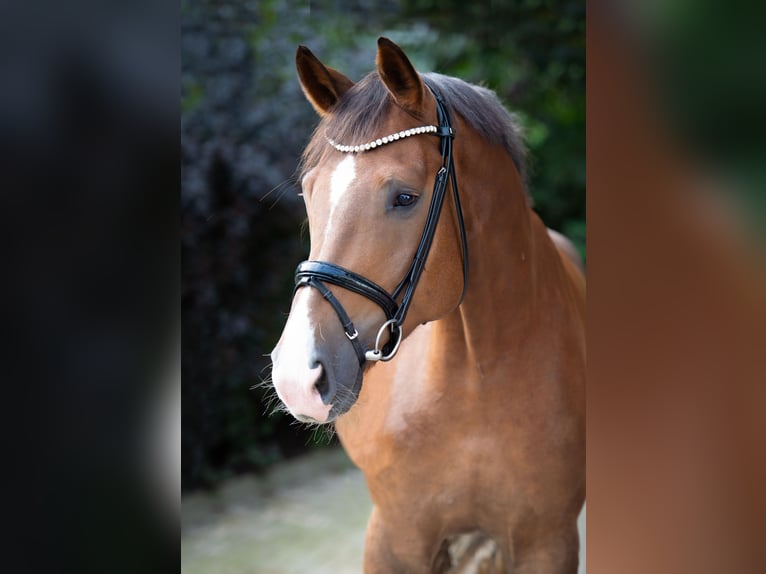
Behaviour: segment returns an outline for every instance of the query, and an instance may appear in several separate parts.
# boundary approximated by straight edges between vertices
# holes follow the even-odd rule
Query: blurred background
[[[264,389],[251,388],[269,375],[269,352],[277,342],[291,304],[294,267],[308,255],[308,235],[301,227],[306,215],[294,176],[300,155],[319,119],[300,91],[294,61],[297,45],[306,44],[322,61],[356,80],[374,68],[377,40],[381,34],[400,44],[420,71],[437,71],[490,87],[523,122],[529,153],[530,190],[537,210],[548,225],[569,235],[585,255],[585,13],[583,1],[465,2],[461,0],[293,1],[226,2],[199,0],[182,2],[182,190],[181,199],[183,350],[182,424],[183,572],[360,572],[365,527],[371,504],[362,478],[325,430],[307,431],[283,413],[271,413]]]
[[[184,492],[209,488],[239,473],[264,471],[271,465],[329,442],[324,432],[306,432],[281,413],[272,414],[265,406],[264,390],[250,388],[268,375],[269,353],[277,341],[290,306],[294,267],[308,254],[308,237],[300,228],[306,215],[293,176],[302,150],[318,118],[301,93],[293,62],[298,44],[306,44],[324,62],[356,80],[374,68],[377,36],[385,35],[401,45],[420,71],[437,71],[490,87],[523,120],[530,159],[530,187],[535,207],[547,225],[568,234],[585,254],[585,8],[582,1],[464,2],[460,0],[290,1],[227,2],[199,0],[182,2],[182,243],[183,385],[182,484]]]
[[[298,524],[302,549],[317,536],[359,544],[367,512],[364,486],[337,449],[313,447],[326,442],[265,413],[259,393],[248,390],[260,378],[289,306],[293,267],[307,252],[291,174],[316,119],[299,92],[292,63],[296,44],[303,43],[355,79],[372,67],[376,36],[386,34],[403,45],[418,66],[488,83],[525,122],[532,159],[531,191],[546,222],[572,236],[583,250],[584,10],[581,4],[548,1],[436,2],[180,2],[53,2],[0,3],[0,192],[3,242],[3,382],[6,521],[3,551],[5,571],[153,572],[178,559],[176,477],[183,479],[183,566],[230,572],[280,571],[274,531]],[[588,1],[588,568],[591,573],[765,572],[766,453],[766,270],[763,239],[766,235],[766,65],[766,3],[749,0]],[[182,161],[183,392],[172,369],[178,322],[178,155]],[[351,530],[340,532],[319,519],[331,509],[341,512]],[[312,571],[323,550],[317,547],[295,571]],[[183,393],[183,439],[174,439],[174,427]],[[233,552],[259,543],[260,561]],[[232,567],[208,557],[233,556]]]

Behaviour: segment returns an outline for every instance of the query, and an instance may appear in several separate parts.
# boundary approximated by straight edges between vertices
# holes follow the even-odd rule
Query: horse
[[[305,46],[297,48],[296,63],[301,89],[321,119],[302,157],[299,172],[311,243],[309,259],[298,266],[292,307],[272,356],[272,383],[285,408],[299,421],[333,425],[350,459],[363,471],[373,503],[365,538],[364,573],[456,572],[471,559],[487,572],[576,573],[579,547],[576,521],[585,499],[585,279],[570,241],[547,228],[532,209],[525,182],[525,152],[518,123],[490,90],[448,76],[417,72],[403,50],[387,38],[378,38],[376,69],[356,83],[322,62]]]

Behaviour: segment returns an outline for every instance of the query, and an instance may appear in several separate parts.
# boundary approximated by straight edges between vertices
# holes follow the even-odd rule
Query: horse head
[[[322,120],[304,153],[301,172],[302,194],[307,211],[311,245],[309,260],[299,265],[291,311],[279,342],[272,353],[274,386],[281,401],[297,419],[307,422],[328,422],[349,410],[357,400],[365,371],[381,360],[390,360],[416,326],[443,316],[459,306],[466,282],[467,249],[451,149],[457,126],[453,128],[446,105],[416,71],[402,49],[386,38],[379,38],[375,70],[357,83],[322,63],[305,47],[298,48],[296,60],[301,89]]]

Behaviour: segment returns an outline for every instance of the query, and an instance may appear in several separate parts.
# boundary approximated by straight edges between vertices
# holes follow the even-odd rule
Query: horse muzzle
[[[279,398],[295,418],[303,422],[328,423],[349,410],[355,402],[361,389],[363,374],[363,368],[345,334],[339,327],[331,311],[321,307],[321,298],[315,290],[305,289],[296,293],[291,313],[279,342],[271,354],[273,364],[272,381]]]

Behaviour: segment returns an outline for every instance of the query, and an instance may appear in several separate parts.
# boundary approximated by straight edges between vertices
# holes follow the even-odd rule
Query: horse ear
[[[420,77],[403,51],[399,46],[387,38],[381,36],[378,40],[378,49],[376,63],[379,76],[398,105],[410,112],[419,113],[422,109],[425,87]]]
[[[337,71],[322,64],[316,56],[306,47],[301,45],[297,48],[296,59],[296,65],[300,83],[304,93],[309,101],[320,116],[326,115],[330,109],[354,84],[349,78]]]

